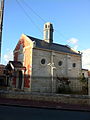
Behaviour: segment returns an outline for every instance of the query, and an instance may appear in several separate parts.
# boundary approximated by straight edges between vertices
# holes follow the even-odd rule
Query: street
[[[37,108],[23,107],[7,106],[0,106],[0,120],[60,120],[58,119],[63,120],[90,120],[90,112],[86,112],[74,111],[58,110],[52,109],[43,109]]]

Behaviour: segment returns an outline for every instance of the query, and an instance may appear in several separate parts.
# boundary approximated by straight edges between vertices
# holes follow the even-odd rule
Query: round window
[[[43,66],[46,62],[47,61],[43,58],[42,60],[41,58],[41,64],[43,64]]]
[[[60,62],[59,60],[58,65],[61,66],[63,62],[61,60]]]

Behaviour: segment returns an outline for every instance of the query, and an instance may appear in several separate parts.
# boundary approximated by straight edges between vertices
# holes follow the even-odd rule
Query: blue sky
[[[4,18],[3,25],[3,29],[2,48],[2,63],[5,64],[6,64],[8,60],[12,57],[11,53],[14,49],[22,33],[35,37],[42,39],[43,39],[43,26],[45,22],[49,22],[53,23],[54,29],[54,42],[56,43],[63,44],[67,44],[76,49],[82,51],[86,52],[85,55],[88,53],[90,53],[90,45],[89,47],[90,39],[90,0],[5,0]],[[85,51],[89,50],[88,51],[88,52]],[[89,62],[88,65],[90,64]],[[23,6],[23,10],[22,8]]]

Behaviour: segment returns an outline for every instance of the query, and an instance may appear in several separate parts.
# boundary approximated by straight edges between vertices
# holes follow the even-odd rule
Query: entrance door
[[[22,71],[19,71],[19,76],[18,87],[20,90],[22,87]]]

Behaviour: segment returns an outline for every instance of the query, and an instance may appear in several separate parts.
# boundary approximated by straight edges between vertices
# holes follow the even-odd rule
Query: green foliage
[[[85,78],[84,75],[80,75],[79,79],[82,84],[82,89],[81,93],[85,95],[86,94],[88,94],[88,78]]]
[[[70,87],[68,86],[62,86],[64,85],[60,86],[57,88],[57,93],[65,94],[69,94],[71,91]]]
[[[71,91],[69,86],[70,82],[68,78],[66,77],[57,77],[58,83],[57,93],[60,93],[64,94],[69,93]]]
[[[82,75],[81,74],[79,78],[80,82],[84,83],[87,82],[88,79],[86,78]]]

